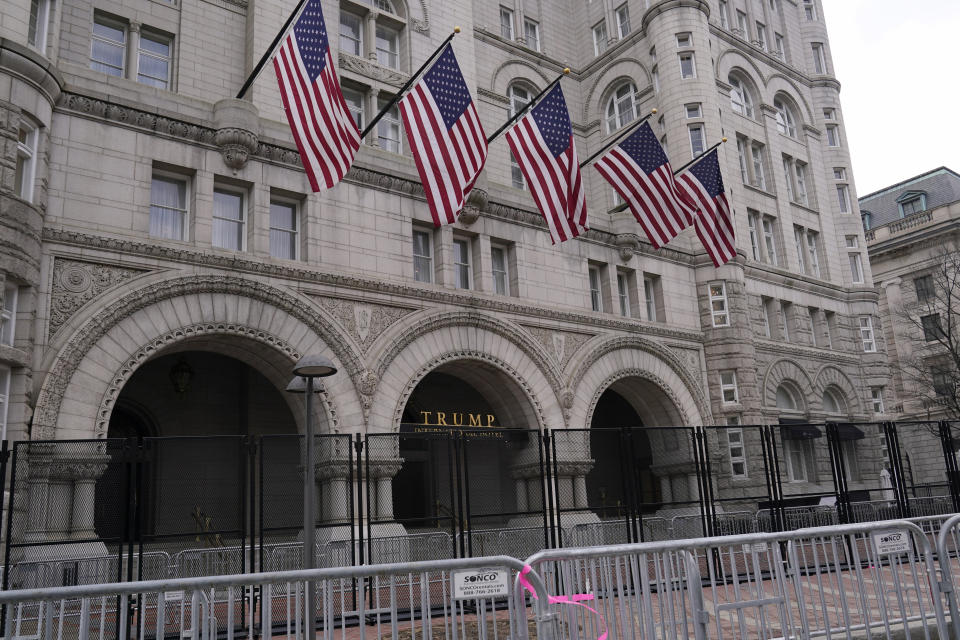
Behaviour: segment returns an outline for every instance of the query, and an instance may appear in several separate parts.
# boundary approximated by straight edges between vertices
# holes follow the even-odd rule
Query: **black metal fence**
[[[318,564],[328,566],[503,554],[524,557],[540,549],[791,529],[808,526],[960,512],[959,424],[948,422],[884,422],[546,430],[402,425],[400,432],[317,436],[317,534]],[[10,499],[3,515],[3,589],[293,569],[302,567],[303,439],[297,434],[18,442],[0,449],[0,467]]]

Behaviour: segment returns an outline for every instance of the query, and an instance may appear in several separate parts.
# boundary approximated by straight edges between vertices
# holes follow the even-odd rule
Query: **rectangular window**
[[[356,56],[362,56],[363,51],[362,32],[362,24],[363,20],[360,16],[341,10],[340,15],[340,50],[349,54]]]
[[[729,10],[729,6],[727,0],[719,0],[719,15],[721,26],[725,29],[729,29],[730,23]]]
[[[872,318],[868,316],[860,316],[858,319],[863,351],[869,353],[876,352],[876,347],[872,323]]]
[[[525,41],[527,47],[535,51],[541,51],[539,28],[539,24],[533,20],[525,19],[524,21]]]
[[[805,175],[806,177],[806,165],[798,161],[795,163],[796,187],[797,201],[804,205],[808,204],[808,199]]]
[[[756,23],[757,41],[758,44],[762,50],[766,51],[768,46],[767,42],[766,29],[765,25],[759,22]]]
[[[524,176],[519,164],[515,158],[511,150],[510,155],[511,179],[511,183],[514,188],[525,190],[527,188]]]
[[[16,164],[14,178],[14,191],[19,197],[28,202],[33,202],[38,139],[38,130],[25,122],[22,117],[18,130],[18,138],[16,156]]]
[[[708,285],[709,300],[713,327],[720,327],[729,326],[729,320],[725,287],[725,283],[722,282]]]
[[[803,6],[806,20],[811,21],[816,19],[816,11],[814,3],[814,0],[803,0]]]
[[[748,211],[748,227],[751,246],[751,254],[753,259],[759,261],[761,260],[761,256],[759,242],[759,235],[758,231],[759,221],[759,213]]]
[[[644,275],[643,281],[644,285],[644,290],[646,313],[646,320],[655,322],[660,320],[657,310],[658,304],[658,299],[657,292],[659,284],[659,277],[648,275]]]
[[[16,284],[8,282],[4,285],[2,305],[0,305],[0,344],[11,346],[14,344],[15,336],[15,329],[19,290]]]
[[[739,31],[738,35],[743,38],[747,39],[749,37],[749,33],[747,23],[747,17],[745,13],[739,10],[736,11],[737,21],[737,27]]]
[[[936,313],[920,317],[925,342],[931,342],[939,340],[943,334],[943,330],[941,326],[941,322],[939,313]]]
[[[833,147],[840,147],[839,125],[826,125],[827,142],[828,146]]]
[[[795,248],[797,253],[799,269],[801,273],[807,273],[807,268],[805,258],[806,249],[805,248],[805,234],[802,227],[794,226],[795,242]]]
[[[628,289],[628,278],[627,274],[621,273],[617,273],[616,277],[617,279],[618,298],[620,310],[620,314],[625,317],[630,317],[630,303]]]
[[[705,149],[705,140],[703,126],[700,125],[689,126],[689,133],[692,157],[696,157],[703,153]]]
[[[500,7],[500,17],[501,35],[504,39],[512,41],[514,38],[514,15],[512,10],[504,7]]]
[[[590,266],[588,270],[590,291],[591,307],[593,311],[603,311],[600,276],[600,272],[599,267]]]
[[[377,24],[376,29],[376,50],[377,60],[380,65],[394,69],[399,69],[399,31],[384,25]]]
[[[685,105],[686,117],[689,119],[701,118],[702,114],[701,103],[693,103]]]
[[[270,252],[272,257],[293,260],[298,259],[298,233],[299,221],[297,205],[292,202],[272,199],[270,203]]]
[[[952,395],[955,386],[947,369],[939,367],[935,367],[931,369],[931,377],[934,390],[937,396],[945,397]]]
[[[214,189],[212,243],[214,247],[238,251],[244,250],[244,240],[245,218],[244,214],[245,198],[242,192],[223,189]]]
[[[809,308],[808,311],[812,342],[813,346],[818,347],[821,340],[818,336],[818,324],[817,320],[818,316],[818,310],[814,308]]]
[[[785,52],[784,41],[783,36],[779,33],[775,32],[774,36],[775,42],[775,52],[778,56],[782,58]]]
[[[856,450],[856,440],[847,440],[841,442],[841,452],[844,468],[844,474],[847,481],[852,482],[859,480],[860,476],[859,462]]]
[[[807,482],[807,450],[810,446],[808,440],[796,440],[788,438],[783,438],[784,457],[787,465],[787,474],[790,482]]]
[[[812,49],[814,60],[814,67],[815,73],[820,74],[826,73],[826,64],[824,52],[824,47],[822,43],[812,43]]]
[[[692,38],[691,33],[687,32],[685,33],[680,33],[676,35],[677,47],[680,48],[688,48],[692,46]]]
[[[842,213],[850,213],[850,198],[848,185],[844,184],[837,184],[836,188],[839,210]]]
[[[622,39],[628,35],[631,31],[631,27],[628,6],[623,3],[616,11],[616,18],[619,38]]]
[[[401,124],[398,106],[394,105],[377,124],[379,146],[383,149],[397,154],[402,153],[401,134]],[[381,99],[379,102],[380,109],[383,109],[389,100]]]
[[[413,260],[414,278],[416,282],[431,283],[433,280],[433,262],[431,240],[431,233],[424,231],[414,230],[412,235],[413,249]]]
[[[138,82],[162,89],[168,89],[170,85],[171,51],[171,39],[162,36],[150,34],[141,29],[139,44],[137,78]]]
[[[824,329],[825,347],[831,349],[833,348],[832,337],[835,333],[836,317],[834,312],[824,311]]]
[[[728,448],[730,463],[731,475],[735,477],[747,477],[745,452],[742,429],[736,428],[730,429],[729,427],[726,431],[728,442]],[[739,419],[735,417],[728,418],[728,424],[739,424]],[[732,420],[736,420],[736,422],[729,422]]]
[[[782,319],[783,340],[787,342],[791,341],[792,334],[791,330],[793,326],[793,307],[792,303],[785,301],[781,301],[780,303]]]
[[[694,53],[684,53],[679,55],[681,73],[681,78],[687,79],[696,77],[694,57]]]
[[[186,201],[187,187],[186,179],[154,174],[151,184],[150,213],[149,220],[151,237],[176,240],[185,240],[187,224],[187,205]]]
[[[846,180],[846,169],[842,167],[835,167],[833,170],[833,175],[835,180]]]
[[[924,275],[924,276],[914,279],[914,283],[918,302],[926,302],[934,298],[935,289],[932,275]]]
[[[749,177],[747,164],[746,151],[745,152],[746,143],[745,139],[737,138],[737,146],[741,177],[743,184],[749,184]]]
[[[853,283],[860,284],[864,282],[864,279],[862,265],[862,259],[860,253],[849,253],[849,259]]]
[[[763,217],[762,224],[766,253],[768,262],[776,266],[779,264],[777,255],[775,231],[774,227],[775,223],[774,219],[769,217]]]
[[[765,178],[762,146],[758,144],[751,144],[751,155],[753,164],[754,178],[753,185],[761,189],[766,189],[766,183]]]
[[[848,249],[859,249],[859,240],[857,235],[846,235],[845,238],[845,247]]]
[[[355,123],[361,131],[364,127],[364,97],[362,93],[343,86],[342,92],[349,111]]]
[[[49,0],[31,0],[30,12],[28,30],[28,44],[40,51],[44,53],[46,46],[46,41],[47,27],[49,19]]]
[[[739,402],[737,385],[735,371],[720,371],[721,383],[721,396],[723,404],[735,404]]]
[[[9,367],[0,366],[0,433],[4,439],[6,438],[9,402],[11,373]]]
[[[458,289],[471,289],[471,275],[470,242],[466,240],[454,240],[453,245],[453,250],[455,278],[455,284]]]
[[[592,33],[595,53],[596,57],[603,53],[607,49],[608,45],[607,31],[605,22],[601,22],[592,27]]]
[[[792,166],[791,168],[792,162],[788,156],[783,156],[783,167],[785,175],[785,181],[788,200],[793,201],[795,200],[793,187]]]
[[[502,295],[509,295],[509,276],[507,254],[507,249],[502,246],[491,245],[491,265],[494,288],[495,293]]]
[[[761,309],[763,322],[764,336],[767,338],[772,338],[773,336],[771,319],[773,299],[761,297]]]
[[[873,412],[879,414],[884,413],[883,396],[883,387],[871,387],[871,396]]]
[[[125,27],[120,23],[95,14],[92,32],[91,53],[90,63],[91,69],[114,76],[124,77],[124,61],[125,57],[126,35]]]
[[[820,278],[821,274],[819,262],[818,249],[818,234],[812,231],[808,231],[806,237],[807,242],[808,260],[809,266],[810,268],[809,273],[815,277]]]
[[[833,108],[824,108],[823,110],[824,120],[832,121],[836,119],[836,110]]]

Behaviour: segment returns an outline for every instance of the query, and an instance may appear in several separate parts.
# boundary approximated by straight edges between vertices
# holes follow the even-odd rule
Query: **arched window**
[[[638,117],[638,112],[636,99],[637,87],[631,82],[627,82],[618,87],[607,103],[606,114],[607,132],[611,133],[631,122]]]
[[[793,394],[785,385],[781,385],[777,388],[776,395],[776,400],[777,408],[786,411],[798,411],[800,410]]]
[[[735,75],[731,74],[728,78],[729,84],[732,86],[730,94],[731,100],[731,105],[734,112],[750,118],[754,118],[754,106],[753,99],[750,92],[747,88],[745,82]]]
[[[846,413],[846,404],[843,398],[837,393],[828,389],[823,392],[822,401],[824,412],[833,415],[840,415]]]
[[[392,0],[355,0],[363,5],[369,6],[376,14],[376,23],[373,41],[368,38],[364,25],[368,11],[354,3],[342,3],[340,13],[339,38],[340,50],[358,57],[375,58],[378,64],[393,69],[401,70],[401,34],[405,26],[405,17],[402,9]]]
[[[507,96],[510,102],[510,115],[514,116],[525,106],[530,102],[533,94],[527,87],[519,84],[511,84],[507,90]]]
[[[784,100],[777,97],[774,101],[774,106],[777,112],[776,119],[778,131],[782,134],[787,135],[793,138],[797,137],[796,119],[792,110]]]

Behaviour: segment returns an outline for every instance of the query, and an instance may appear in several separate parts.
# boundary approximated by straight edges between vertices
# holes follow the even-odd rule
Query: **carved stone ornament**
[[[636,234],[629,233],[625,234],[617,234],[613,240],[618,249],[621,261],[626,262],[630,260],[634,253],[640,247],[640,242],[639,238]]]
[[[366,352],[372,343],[390,326],[414,310],[405,308],[357,302],[329,297],[317,297],[316,299],[359,344],[362,351]]]
[[[376,389],[379,382],[379,379],[375,372],[367,369],[358,379],[358,389],[363,395],[372,396]]]
[[[548,354],[552,355],[562,369],[570,359],[592,335],[566,331],[556,331],[541,327],[523,326],[531,334],[537,342],[541,344]]]
[[[219,148],[225,164],[234,170],[238,170],[244,167],[250,156],[256,153],[258,146],[258,137],[251,132],[236,127],[217,130],[215,137],[215,143]]]
[[[60,258],[56,258],[54,262],[51,301],[51,309],[48,333],[48,337],[52,337],[77,311],[89,301],[103,293],[146,271],[143,270]]]
[[[668,345],[668,348],[676,354],[683,362],[688,369],[695,377],[699,378],[701,374],[701,361],[699,349],[694,349],[673,345]]]
[[[242,100],[228,98],[218,101],[214,106],[214,124],[216,131],[213,141],[219,149],[226,165],[235,171],[244,167],[250,156],[256,154],[258,147],[259,112],[252,103]]]
[[[339,66],[345,71],[351,71],[359,74],[398,88],[403,86],[410,77],[406,74],[384,67],[374,62],[340,51],[338,56]]]
[[[488,192],[479,188],[473,188],[468,196],[466,204],[460,214],[458,219],[464,226],[468,226],[474,223],[478,219],[480,214],[486,207],[489,196]]]

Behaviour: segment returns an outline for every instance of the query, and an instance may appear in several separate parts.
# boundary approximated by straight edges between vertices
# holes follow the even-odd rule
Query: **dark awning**
[[[812,439],[822,437],[823,433],[819,428],[813,425],[805,424],[792,424],[788,425],[781,425],[781,431],[783,439],[800,440]]]
[[[854,425],[850,424],[837,424],[838,432],[838,439],[841,441],[846,441],[863,439],[865,435],[863,431]]]

